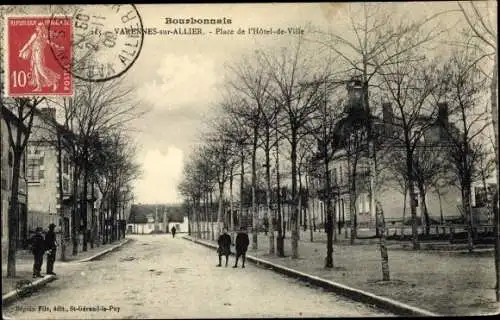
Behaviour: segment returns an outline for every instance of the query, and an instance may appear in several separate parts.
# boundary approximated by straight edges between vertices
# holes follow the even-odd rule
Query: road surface
[[[217,258],[215,251],[182,239],[164,235],[131,236],[133,241],[96,261],[83,263],[56,263],[55,269],[59,279],[32,295],[4,309],[4,316],[14,319],[33,319],[144,318],[192,318],[277,317],[307,317],[386,316],[390,314],[347,299],[248,263],[245,269],[231,267],[234,261],[232,256],[228,267],[216,268]]]

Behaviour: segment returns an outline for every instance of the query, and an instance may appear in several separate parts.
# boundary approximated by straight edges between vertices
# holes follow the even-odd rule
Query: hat
[[[49,225],[49,229],[53,229],[57,226],[53,223],[52,223]]]

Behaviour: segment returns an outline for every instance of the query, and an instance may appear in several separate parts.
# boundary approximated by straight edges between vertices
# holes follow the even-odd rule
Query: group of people
[[[249,242],[249,238],[244,227],[242,227],[238,233],[235,241],[236,257],[235,264],[232,268],[237,268],[239,258],[242,257],[242,268],[245,268],[246,253],[248,248]],[[231,236],[227,233],[227,229],[224,227],[223,232],[218,239],[218,251],[219,263],[216,267],[221,267],[222,263],[222,256],[225,256],[225,265],[227,268],[228,262],[228,258],[231,253],[231,248],[232,241]]]
[[[34,257],[33,274],[33,278],[42,277],[41,273],[41,269],[43,264],[43,257],[46,252],[47,254],[46,274],[51,275],[56,275],[53,271],[55,259],[56,259],[56,252],[58,244],[56,239],[55,228],[55,224],[49,224],[49,229],[44,238],[42,233],[43,231],[42,227],[37,227],[35,231],[35,235],[31,239],[31,251]]]

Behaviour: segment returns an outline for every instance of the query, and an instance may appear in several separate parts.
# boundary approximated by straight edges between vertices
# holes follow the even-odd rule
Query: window
[[[333,168],[333,172],[332,179],[333,184],[336,185],[337,183],[337,168]]]
[[[40,163],[43,163],[43,158],[37,158],[33,159],[28,159],[27,171],[26,176],[29,182],[39,182],[41,178],[42,180],[44,177],[44,171],[40,169]]]
[[[63,177],[62,181],[62,185],[63,191],[64,193],[68,193],[69,191],[69,182],[68,178]]]
[[[64,174],[68,174],[69,172],[69,161],[67,157],[65,156],[63,159],[63,172]]]
[[[39,181],[39,166],[38,159],[28,159],[27,174],[26,173],[28,181]]]
[[[339,181],[342,186],[343,180],[343,174],[342,165],[340,165],[339,168]]]

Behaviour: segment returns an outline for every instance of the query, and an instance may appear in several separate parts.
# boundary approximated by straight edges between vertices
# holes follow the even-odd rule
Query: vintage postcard
[[[500,304],[500,235],[498,201],[498,114],[497,5],[495,1],[359,3],[355,2],[285,3],[0,5],[0,33],[2,309],[3,319],[251,318],[459,316],[499,314]]]

